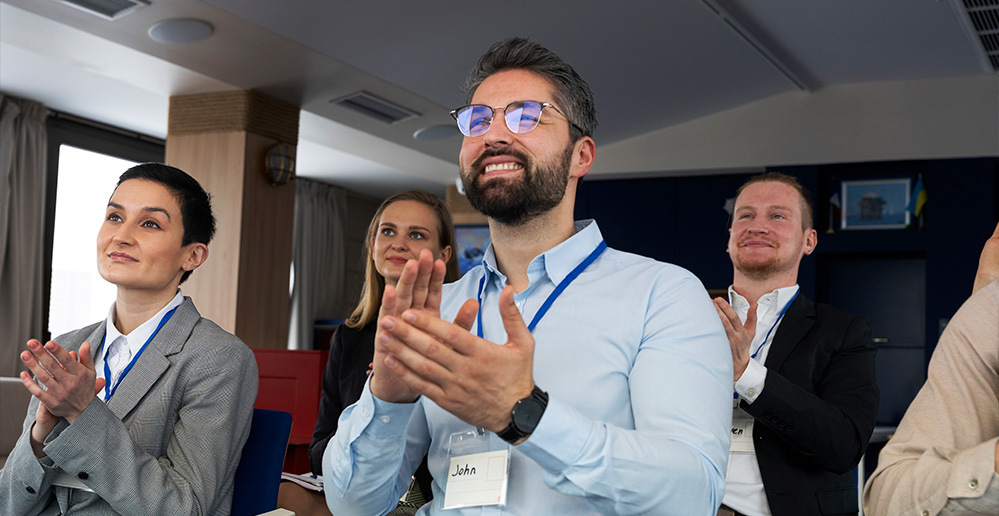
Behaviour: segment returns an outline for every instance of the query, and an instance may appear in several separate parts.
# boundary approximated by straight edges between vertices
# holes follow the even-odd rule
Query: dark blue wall
[[[879,381],[884,385],[906,386],[897,393],[888,388],[889,400],[882,423],[890,423],[904,409],[925,376],[925,369],[941,330],[941,324],[951,317],[969,295],[981,248],[999,222],[999,158],[979,158],[803,166],[768,168],[796,176],[813,195],[819,237],[816,252],[803,260],[798,276],[803,294],[820,302],[834,300],[854,306],[857,313],[867,310],[874,321],[896,318],[890,324],[878,322],[874,334],[890,337],[881,354]],[[727,288],[732,279],[732,265],[726,253],[728,215],[722,208],[749,174],[621,180],[585,180],[578,192],[575,218],[595,218],[609,246],[681,265],[696,274],[707,288]],[[928,195],[923,230],[879,230],[826,232],[829,228],[829,199],[843,180],[909,178],[914,182],[921,173]],[[878,313],[862,307],[871,306],[872,301],[899,308]],[[900,322],[923,327],[898,330]],[[910,313],[923,305],[925,312],[916,317]],[[923,366],[921,371],[911,371],[913,363]],[[898,269],[900,274],[876,273]],[[849,304],[852,295],[858,300]]]

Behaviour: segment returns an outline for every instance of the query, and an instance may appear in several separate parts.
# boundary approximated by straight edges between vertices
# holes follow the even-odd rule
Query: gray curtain
[[[29,338],[43,339],[44,289],[44,254],[47,135],[44,123],[49,111],[39,103],[14,98],[0,94],[0,376],[15,376],[22,367],[18,355]]]
[[[324,183],[296,178],[296,190],[292,263],[294,278],[291,297],[291,319],[289,327],[289,349],[313,349],[314,322],[318,319],[345,318],[350,307],[344,306],[343,300],[345,287],[346,261],[345,244],[346,191],[342,188]]]

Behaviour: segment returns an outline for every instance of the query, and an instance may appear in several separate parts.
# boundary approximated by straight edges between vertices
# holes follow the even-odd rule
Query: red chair
[[[257,360],[259,375],[259,387],[255,408],[285,411],[292,414],[293,420],[288,448],[284,463],[284,471],[299,474],[309,472],[308,448],[317,419],[321,388],[321,379],[329,351],[304,350],[252,349]]]

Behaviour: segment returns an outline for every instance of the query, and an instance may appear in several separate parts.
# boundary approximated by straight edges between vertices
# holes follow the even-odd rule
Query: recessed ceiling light
[[[205,21],[197,19],[174,19],[161,22],[151,27],[148,32],[149,37],[155,41],[168,44],[188,44],[204,40],[213,34],[214,30],[213,26],[209,23]]]
[[[460,133],[456,124],[443,124],[426,127],[418,130],[414,132],[413,137],[415,139],[429,141],[440,140],[461,134]]]

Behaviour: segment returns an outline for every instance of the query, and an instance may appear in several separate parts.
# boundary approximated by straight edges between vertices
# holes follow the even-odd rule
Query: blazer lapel
[[[184,301],[177,308],[175,313],[153,338],[124,379],[107,405],[119,419],[123,419],[142,399],[170,366],[170,362],[167,357],[180,351],[183,347],[200,317],[190,298],[185,297]]]
[[[97,353],[99,352],[103,344],[103,340],[106,334],[106,320],[99,324],[85,341],[90,343],[90,352],[92,361],[96,362]],[[80,342],[75,344],[73,349],[79,352],[79,348],[81,347],[83,342]]]
[[[787,311],[774,337],[765,362],[766,367],[777,372],[786,358],[802,340],[814,323],[815,315],[814,305],[800,293]]]

